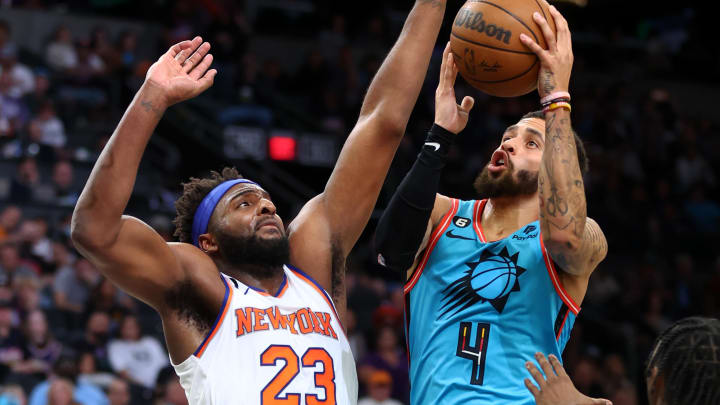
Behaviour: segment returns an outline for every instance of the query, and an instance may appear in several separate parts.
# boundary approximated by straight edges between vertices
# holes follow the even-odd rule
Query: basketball
[[[468,0],[459,11],[453,23],[451,35],[451,47],[459,72],[466,81],[474,87],[490,95],[501,97],[513,97],[526,94],[536,89],[540,62],[537,56],[520,41],[520,34],[525,33],[543,48],[548,49],[540,27],[532,18],[533,13],[537,11],[544,16],[554,34],[555,25],[546,2],[542,0]]]

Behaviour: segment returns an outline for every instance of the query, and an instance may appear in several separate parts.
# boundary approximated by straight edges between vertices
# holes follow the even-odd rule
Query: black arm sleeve
[[[439,126],[434,125],[429,132],[425,143],[414,164],[399,186],[379,221],[375,235],[375,248],[379,263],[389,268],[400,271],[405,271],[410,268],[421,245],[432,213],[441,175],[449,149],[454,139],[455,135]]]

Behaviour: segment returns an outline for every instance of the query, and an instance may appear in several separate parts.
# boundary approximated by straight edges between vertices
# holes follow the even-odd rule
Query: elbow
[[[392,138],[402,138],[405,132],[408,120],[408,117],[404,117],[385,111],[380,107],[379,107],[360,115],[359,124],[372,125],[374,128],[376,133],[385,135]]]
[[[582,242],[582,238],[576,235],[572,232],[554,232],[548,237],[543,236],[543,241],[546,247],[550,251],[563,251],[569,253],[579,252]]]
[[[71,222],[70,238],[73,244],[76,248],[82,252],[92,252],[100,249],[106,244],[105,240],[109,234],[108,232],[102,232],[95,226],[89,226],[87,220],[83,216],[79,216],[74,212]]]

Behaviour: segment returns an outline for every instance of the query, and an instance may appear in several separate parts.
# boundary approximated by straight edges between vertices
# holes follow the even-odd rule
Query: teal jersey
[[[481,213],[487,201],[462,201],[453,199],[451,208],[433,233],[417,268],[405,286],[406,311],[405,316],[410,364],[411,404],[534,404],[533,398],[522,381],[529,376],[524,364],[538,352],[555,355],[560,359],[576,317],[580,309],[563,289],[555,266],[543,244],[538,220],[526,225],[507,237],[497,241],[487,241],[480,224]]]

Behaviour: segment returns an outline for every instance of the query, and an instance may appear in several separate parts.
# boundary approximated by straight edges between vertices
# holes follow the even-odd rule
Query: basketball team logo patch
[[[469,268],[465,271],[464,276],[448,285],[443,291],[445,302],[441,308],[440,317],[450,314],[451,316],[477,303],[489,302],[501,314],[512,291],[520,291],[519,277],[527,270],[517,265],[519,252],[510,255],[506,246],[498,254],[487,249],[483,251],[478,261],[464,264]]]

